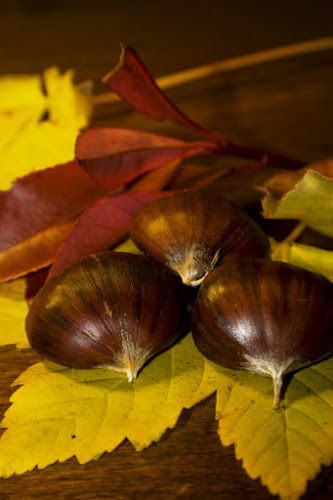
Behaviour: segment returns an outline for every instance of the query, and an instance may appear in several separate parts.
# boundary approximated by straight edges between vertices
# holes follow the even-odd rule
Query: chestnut
[[[252,257],[265,257],[269,250],[269,244],[266,236],[258,224],[243,212],[221,196],[209,194],[200,191],[188,190],[157,199],[145,206],[135,217],[130,230],[130,237],[143,252],[153,258],[166,264],[180,275],[184,284],[192,286],[198,286],[215,265],[227,258]]]
[[[58,275],[53,276],[39,291],[33,301],[26,319],[26,333],[31,346],[41,355],[47,359],[64,366],[79,368],[105,367],[126,373],[129,381],[133,380],[146,361],[173,343],[182,331],[187,307],[182,283],[178,275],[161,264],[145,256],[107,251],[93,255],[74,264]]]
[[[192,316],[192,330],[195,343],[201,352],[210,360],[224,367],[239,370],[245,370],[272,377],[274,386],[274,408],[278,408],[281,396],[283,375],[320,360],[333,352],[333,284],[321,275],[288,264],[261,259],[244,259],[217,268],[209,274],[199,289]]]

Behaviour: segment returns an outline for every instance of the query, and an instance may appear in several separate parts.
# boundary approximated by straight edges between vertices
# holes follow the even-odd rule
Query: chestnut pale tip
[[[130,383],[134,382],[136,379],[139,371],[141,367],[144,363],[139,363],[139,365],[137,366],[129,365],[128,367],[120,368],[116,366],[110,365],[112,366],[106,366],[105,368],[113,370],[118,372],[123,373],[127,376],[127,381]]]
[[[203,252],[199,252],[195,245],[186,249],[185,253],[177,259],[175,258],[171,267],[181,278],[184,285],[195,287],[200,285],[208,274],[215,266],[219,258],[220,250],[215,253],[212,260],[208,263],[206,258]]]
[[[115,365],[105,366],[107,368],[126,374],[128,382],[130,383],[135,381],[137,377],[140,370],[146,362],[150,356],[150,351],[146,351],[139,346],[134,344],[128,337],[128,333],[122,330],[121,335],[123,339],[122,346],[122,351],[119,352],[116,357],[116,361]]]
[[[288,372],[288,367],[292,364],[292,360],[287,360],[282,364],[278,365],[272,360],[268,360],[256,358],[246,353],[244,356],[247,362],[244,366],[244,370],[262,375],[271,376],[273,383],[274,396],[273,405],[274,410],[280,407],[282,387],[283,385],[283,379],[284,375]]]

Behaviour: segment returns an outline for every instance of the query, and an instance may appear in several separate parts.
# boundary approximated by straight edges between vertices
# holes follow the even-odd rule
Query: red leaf
[[[187,165],[175,175],[169,187],[169,188],[174,190],[192,188],[190,189],[195,189],[202,188],[209,185],[217,183],[216,181],[228,175],[230,169],[224,168],[219,168],[218,170],[215,168],[209,168],[208,166],[192,165]]]
[[[162,189],[169,185],[173,179],[176,173],[181,162],[181,160],[177,159],[170,162],[158,169],[151,171],[144,175],[131,186],[130,190],[133,192],[146,192],[157,191]]]
[[[48,278],[60,272],[67,267],[77,261],[89,255],[99,251],[104,250],[116,244],[125,235],[130,224],[133,218],[139,210],[149,202],[158,197],[167,195],[167,192],[153,193],[137,193],[128,192],[115,196],[102,199],[84,212],[79,219],[77,224],[60,250],[54,263],[50,271]]]
[[[160,167],[174,160],[180,160],[196,155],[216,152],[219,147],[216,142],[205,141],[187,142],[142,131],[117,128],[93,128],[85,131],[78,137],[76,145],[76,155],[81,165],[94,179],[98,183],[105,188],[113,189],[127,183],[146,172]]]
[[[32,173],[15,181],[9,191],[0,191],[0,252],[19,243],[56,224],[60,224],[74,218],[99,198],[105,197],[108,192],[100,188],[80,167],[76,161]]]
[[[57,225],[47,230],[41,232],[6,250],[0,254],[0,282],[6,281],[20,277],[50,265],[53,261],[59,249],[74,227],[76,223],[72,221]]]
[[[118,65],[103,78],[103,81],[109,89],[113,91],[132,107],[138,111],[156,120],[169,120],[177,124],[184,125],[197,132],[208,139],[219,143],[219,153],[253,159],[262,162],[262,166],[268,165],[281,166],[285,166],[291,168],[299,168],[303,163],[297,160],[286,157],[265,151],[256,149],[232,142],[224,135],[218,132],[205,129],[193,121],[175,106],[158,86],[137,54],[131,47],[123,47]]]
[[[59,247],[67,236],[75,218],[86,208],[91,205],[97,200],[106,196],[109,192],[99,187],[81,167],[74,161],[36,172],[32,173],[15,181],[10,190],[0,192],[0,259],[0,281],[12,279],[50,264],[53,260]]]
[[[141,60],[132,48],[122,46],[120,60],[117,66],[103,78],[103,81],[109,89],[113,91],[132,107],[138,111],[158,121],[169,120],[177,124],[188,126],[202,135],[208,136],[210,138],[218,136],[221,141],[225,137],[206,130],[194,122],[175,106],[161,90],[156,83]]]

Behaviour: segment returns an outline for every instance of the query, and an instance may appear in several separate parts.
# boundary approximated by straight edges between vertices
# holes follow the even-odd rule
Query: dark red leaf
[[[74,227],[76,222],[73,221],[53,226],[49,229],[42,231],[18,244],[0,253],[0,282],[11,280],[28,274],[50,265],[54,260],[57,252]]]
[[[226,154],[261,161],[263,166],[267,164],[277,166],[285,166],[291,168],[297,168],[303,165],[297,160],[261,150],[248,147],[235,143],[219,132],[208,130],[193,121],[174,105],[157,85],[142,61],[132,47],[123,47],[118,65],[103,78],[103,81],[107,87],[118,95],[133,108],[142,113],[156,120],[169,120],[177,124],[184,125],[212,141],[216,141],[220,144],[219,151],[222,154]]]
[[[77,161],[67,163],[33,173],[16,180],[9,191],[0,191],[0,251],[3,251],[49,228],[54,225],[63,223],[74,218],[98,199],[106,196],[109,192],[99,187],[80,167]]]
[[[74,161],[32,173],[15,181],[9,191],[0,191],[0,281],[13,279],[46,266],[52,262],[59,248],[72,229],[76,217],[97,200],[106,196],[109,192],[99,187],[79,165]]]
[[[188,126],[201,134],[211,138],[215,133],[206,130],[194,122],[175,106],[161,90],[158,86],[133,48],[122,46],[122,49],[119,62],[115,69],[108,73],[103,79],[103,81],[109,89],[113,91],[132,107],[142,113],[158,121],[169,120],[177,124]],[[219,139],[223,139],[223,135],[218,135]]]
[[[98,183],[106,189],[113,189],[129,182],[146,172],[160,167],[174,160],[181,160],[195,155],[212,153],[217,151],[219,146],[216,142],[204,141],[186,142],[176,139],[141,131],[117,128],[92,128],[85,131],[78,137],[76,147],[76,155],[81,165],[94,179]]]
[[[158,169],[151,171],[145,174],[133,183],[130,189],[133,192],[149,192],[161,190],[170,184],[175,176],[179,166],[182,160],[176,159],[164,165]]]
[[[51,269],[48,278],[60,272],[67,267],[77,261],[89,255],[108,248],[114,245],[124,237],[133,218],[139,210],[149,202],[161,196],[165,196],[168,192],[146,193],[140,193],[126,192],[113,197],[105,198],[97,202],[83,213],[80,217],[77,224],[61,248]]]
[[[233,172],[232,167],[226,165],[204,164],[188,162],[183,162],[173,177],[168,189],[176,190],[192,188],[190,189],[198,189],[215,182],[219,179]]]

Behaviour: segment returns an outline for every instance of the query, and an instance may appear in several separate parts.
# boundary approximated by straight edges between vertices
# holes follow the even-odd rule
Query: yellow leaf
[[[302,221],[315,230],[329,236],[333,236],[333,180],[315,171],[308,170],[294,188],[283,195],[281,199],[277,200],[273,192],[266,190],[266,194],[262,201],[263,213],[264,217],[276,219],[297,219]]]
[[[283,406],[278,410],[272,409],[272,382],[268,378],[225,369],[207,361],[204,378],[193,401],[194,404],[210,393],[213,385],[217,391],[216,417],[219,421],[218,431],[222,444],[226,446],[234,443],[236,458],[242,460],[243,466],[251,478],[259,478],[272,494],[277,494],[284,500],[296,500],[304,493],[308,480],[313,479],[320,470],[321,464],[330,465],[333,459],[333,357],[322,362],[297,372],[293,377],[287,389]]]
[[[283,242],[279,243],[274,242],[271,246],[271,256],[273,260],[289,263],[303,268],[313,272],[319,273],[323,275],[333,282],[333,252],[309,245],[294,243]]]
[[[10,113],[18,109],[44,109],[45,105],[45,98],[41,91],[41,80],[39,75],[33,74],[35,75],[5,75],[0,78],[0,113]]]
[[[158,356],[142,370],[134,384],[130,384],[119,373],[104,369],[75,370],[48,363],[34,364],[16,380],[15,385],[22,385],[11,397],[11,404],[1,425],[7,428],[0,440],[0,476],[5,477],[31,470],[36,466],[43,468],[57,461],[64,461],[75,455],[81,464],[97,458],[105,451],[112,452],[126,437],[139,451],[159,440],[168,427],[173,429],[183,408],[189,408],[217,391],[216,416],[219,421],[218,433],[224,446],[235,444],[236,457],[243,460],[243,466],[252,478],[260,477],[271,493],[280,495],[283,500],[296,500],[305,490],[307,481],[315,477],[322,464],[329,465],[333,457],[333,358],[296,372],[287,389],[284,402],[279,410],[272,410],[273,392],[272,381],[268,378],[222,368],[204,359],[194,345],[193,338],[189,335],[171,349]]]
[[[8,428],[1,437],[0,446],[0,476],[7,477],[15,473],[20,474],[37,466],[42,468],[58,460],[62,462],[75,454],[80,464],[97,458],[105,451],[111,451],[127,437],[139,451],[160,438],[166,429],[174,426],[184,406],[189,403],[202,378],[204,363],[202,355],[195,348],[192,340],[189,336],[170,350],[168,350],[148,364],[133,384],[129,384],[126,378],[113,371],[104,369],[78,370],[61,367],[57,365],[39,363],[31,367],[16,380],[15,385],[23,385],[13,395],[11,399],[12,405],[6,413],[2,426]]]
[[[25,299],[26,283],[22,278],[18,280],[6,283],[0,285],[0,345],[17,344],[17,347],[21,348],[25,348],[29,347],[25,332],[25,318],[28,311],[28,307]]]
[[[127,253],[140,254],[142,255],[143,253],[135,244],[132,240],[128,238],[117,246],[117,247],[114,248],[114,251],[124,252]]]
[[[9,188],[13,180],[30,172],[72,160],[74,156],[75,141],[80,129],[87,125],[92,111],[90,95],[90,89],[86,86],[74,86],[73,81],[73,72],[69,71],[61,76],[57,68],[51,68],[45,71],[44,79],[47,96],[42,93],[42,79],[39,75],[0,78],[0,158],[1,162],[0,181],[0,189],[5,190]]]
[[[46,109],[46,99],[41,90],[41,81],[39,75],[31,75],[13,76],[9,75],[0,78],[0,153],[10,147],[22,130],[31,123],[37,123]]]
[[[78,129],[87,127],[92,110],[91,100],[86,98],[91,94],[92,90],[89,82],[76,86],[73,85],[74,71],[70,70],[61,75],[58,68],[52,67],[44,71],[44,79],[47,95],[47,106],[50,116],[50,121],[59,125],[66,126],[74,126]]]

